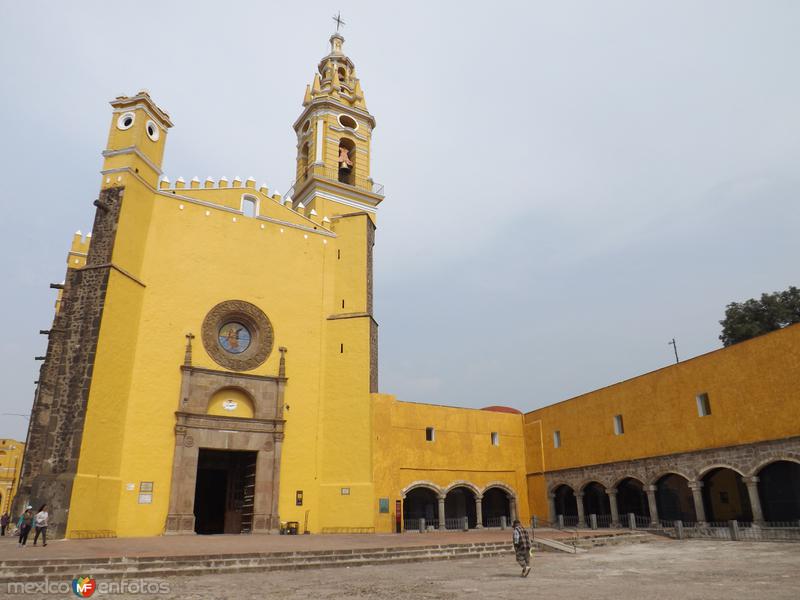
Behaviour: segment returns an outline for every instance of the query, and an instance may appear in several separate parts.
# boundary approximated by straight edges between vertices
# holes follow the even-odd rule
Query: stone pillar
[[[438,496],[438,512],[439,526],[439,530],[442,531],[446,530],[445,504],[445,496]]]
[[[500,528],[501,530],[505,530],[507,526],[506,516],[504,515],[503,514],[500,518]]]
[[[564,529],[564,516],[562,515],[558,515],[557,518],[557,525],[558,529]]]
[[[419,521],[419,532],[423,534],[426,530],[426,519],[424,518],[420,518]]]
[[[483,528],[482,521],[482,496],[475,496],[476,518],[476,529]]]
[[[744,478],[744,483],[746,484],[752,512],[753,518],[753,525],[763,525],[764,521],[763,513],[760,501],[760,497],[758,491],[758,486],[759,478],[755,476]]]
[[[627,518],[628,516],[628,527],[633,530],[635,530],[637,526],[636,521],[635,514],[633,513],[628,513]]]
[[[552,524],[556,522],[558,517],[556,510],[555,499],[555,494],[548,494],[549,514],[549,520]]]
[[[617,499],[617,488],[607,488],[605,491],[609,498],[609,501],[611,513],[611,527],[615,527],[619,526],[619,517]]]
[[[695,481],[688,484],[692,492],[695,510],[698,523],[699,526],[706,526],[706,518],[702,493],[703,481]]]
[[[660,526],[660,523],[657,506],[656,497],[657,486],[651,485],[645,489],[647,495],[651,521],[651,526],[656,528]]]
[[[597,515],[593,513],[589,515],[590,528],[595,531],[598,527],[597,522]]]
[[[577,528],[585,527],[585,518],[583,500],[584,494],[581,492],[576,492],[575,494],[578,516],[578,521]]]

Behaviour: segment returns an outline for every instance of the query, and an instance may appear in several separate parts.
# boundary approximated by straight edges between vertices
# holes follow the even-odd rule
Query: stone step
[[[162,563],[167,562],[194,561],[229,559],[244,560],[248,559],[306,557],[315,556],[383,554],[401,552],[423,552],[435,550],[461,549],[470,548],[478,549],[493,548],[506,548],[510,543],[505,542],[487,542],[460,544],[440,544],[430,545],[324,550],[289,551],[277,552],[259,552],[224,554],[178,555],[170,556],[153,556],[78,558],[56,558],[48,559],[47,564],[51,566],[60,565],[67,565],[72,566],[77,564],[86,566],[156,562]],[[41,558],[31,558],[0,561],[0,571],[8,568],[31,567],[41,563]]]
[[[489,544],[451,545],[447,548],[429,548],[422,552],[417,548],[380,549],[376,552],[330,551],[324,553],[281,553],[289,555],[279,557],[266,555],[261,559],[220,556],[199,561],[193,560],[172,560],[185,557],[174,557],[160,562],[154,557],[142,564],[134,558],[89,566],[78,560],[56,566],[46,565],[41,568],[47,571],[39,572],[29,564],[23,569],[18,568],[0,573],[0,584],[16,581],[40,581],[44,578],[55,579],[70,579],[81,573],[106,580],[111,579],[145,577],[149,578],[174,576],[303,569],[354,566],[395,563],[406,563],[433,560],[446,560],[462,558],[479,558],[511,554],[511,544]]]

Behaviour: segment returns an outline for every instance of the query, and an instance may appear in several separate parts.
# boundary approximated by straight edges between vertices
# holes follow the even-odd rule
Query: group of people
[[[28,505],[17,521],[17,531],[19,538],[18,544],[21,548],[26,545],[31,529],[35,528],[35,532],[33,544],[35,547],[41,535],[42,541],[42,547],[47,545],[46,535],[48,524],[49,515],[47,511],[47,505],[44,503],[34,515],[31,505]],[[5,536],[6,532],[11,520],[8,513],[4,513],[0,518],[0,535]]]

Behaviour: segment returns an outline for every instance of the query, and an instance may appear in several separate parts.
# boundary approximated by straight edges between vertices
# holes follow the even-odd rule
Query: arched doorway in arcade
[[[554,498],[555,510],[554,521],[559,515],[563,516],[564,524],[568,526],[576,526],[578,522],[577,500],[571,487],[565,484],[561,484],[553,492]]]
[[[610,501],[605,491],[605,487],[597,482],[591,482],[583,487],[583,495],[584,513],[587,525],[590,525],[590,515],[597,515],[597,525],[600,527],[610,527],[611,518]]]
[[[729,468],[722,467],[713,469],[704,475],[702,479],[703,485],[702,491],[706,520],[710,522],[726,522],[733,520],[749,523],[753,520],[751,507],[746,486],[740,474]]]
[[[438,527],[438,496],[436,492],[430,488],[424,487],[418,487],[407,492],[403,504],[403,511],[404,529],[419,529],[419,519],[424,518],[427,526]]]
[[[670,521],[680,520],[686,523],[697,521],[692,492],[688,486],[688,481],[682,476],[673,473],[662,476],[656,483],[656,500],[659,519]]]
[[[463,517],[467,516],[468,522],[468,527],[471,529],[477,526],[476,511],[475,494],[472,489],[462,486],[458,486],[450,490],[447,494],[445,500],[445,509],[446,527],[449,529],[459,529],[463,528]]]
[[[617,484],[617,494],[618,512],[623,522],[627,515],[632,513],[636,516],[650,518],[650,513],[648,499],[642,483],[636,479],[632,478],[625,478]]]
[[[760,470],[757,475],[759,479],[757,484],[764,520],[771,523],[784,522],[797,522],[800,518],[800,464],[784,460],[771,463]]]
[[[511,524],[511,516],[509,495],[504,489],[496,487],[492,487],[484,491],[482,502],[482,525],[485,527],[499,527],[501,524],[501,518],[505,517],[507,525]]]

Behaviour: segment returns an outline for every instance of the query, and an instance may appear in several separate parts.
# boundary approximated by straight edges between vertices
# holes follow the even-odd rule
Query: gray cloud
[[[671,363],[669,340],[675,335],[684,358],[718,348],[719,321],[726,303],[798,283],[800,158],[800,76],[798,72],[800,5],[793,2],[604,2],[538,3],[342,3],[347,51],[355,62],[377,124],[372,175],[388,187],[381,210],[376,251],[376,313],[381,326],[381,388],[404,399],[467,406],[505,404],[530,409]],[[37,367],[32,359],[46,344],[36,331],[49,325],[54,297],[46,284],[61,280],[71,233],[90,227],[111,97],[145,87],[175,120],[164,163],[168,176],[253,176],[284,192],[294,170],[293,122],[316,63],[327,50],[330,4],[141,2],[137,4],[4,2],[0,60],[4,81],[0,104],[2,185],[0,230],[6,251],[0,269],[4,339],[0,347],[4,390],[2,412],[28,411]],[[25,437],[24,419],[2,417],[0,436]]]

